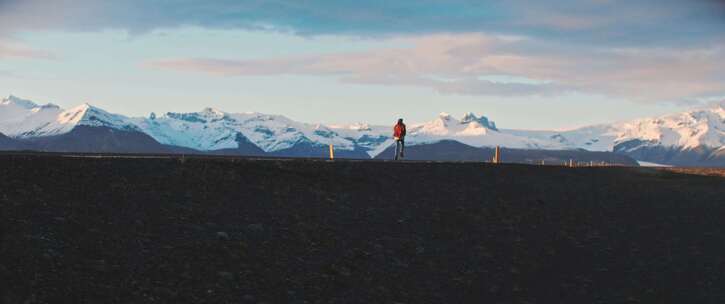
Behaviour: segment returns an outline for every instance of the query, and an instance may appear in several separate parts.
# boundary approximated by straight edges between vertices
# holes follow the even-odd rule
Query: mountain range
[[[260,156],[327,157],[329,145],[334,145],[336,158],[386,158],[393,144],[391,127],[358,123],[346,125],[327,125],[298,122],[283,116],[251,112],[241,113],[230,113],[211,108],[191,113],[178,113],[170,112],[160,115],[152,113],[147,117],[128,117],[85,104],[67,110],[53,104],[40,104],[11,95],[0,102],[0,150],[29,150],[73,152],[146,153],[192,153]],[[407,140],[409,159],[489,160],[495,146],[505,147],[504,161],[519,162],[538,162],[542,160],[557,163],[571,159],[590,162],[615,162],[623,164],[636,164],[633,160],[679,166],[725,166],[725,101],[716,105],[659,117],[590,126],[563,131],[543,131],[500,129],[487,117],[469,113],[458,118],[443,112],[429,122],[409,124]]]

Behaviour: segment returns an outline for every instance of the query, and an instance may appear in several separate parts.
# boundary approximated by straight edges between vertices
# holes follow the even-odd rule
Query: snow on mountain
[[[534,131],[512,130],[506,130],[514,134],[531,138],[535,138],[547,143],[543,148],[550,149],[583,149],[593,151],[611,151],[617,137],[620,131],[615,125],[605,124],[601,124],[564,131]]]
[[[209,108],[197,113],[174,113],[170,112],[157,118],[154,113],[148,118],[135,118],[134,121],[139,128],[156,140],[164,144],[173,145],[201,150],[212,150],[229,148],[233,148],[237,146],[235,141],[236,133],[229,128],[224,127],[222,121],[225,115],[219,111]]]
[[[24,99],[11,95],[9,97],[5,98],[1,101],[0,100],[0,105],[7,106],[13,106],[25,109],[32,109],[36,107],[38,107],[39,106],[32,101]]]
[[[531,139],[503,132],[497,129],[495,123],[484,116],[478,116],[472,113],[464,114],[460,120],[447,113],[441,113],[434,119],[424,123],[408,124],[407,128],[406,145],[429,144],[452,139],[476,147],[500,145],[515,148],[538,148],[546,143],[536,139]],[[370,156],[374,157],[381,153],[390,146],[394,144],[392,137],[392,132],[393,125],[387,126],[373,126],[359,123],[339,128],[357,131],[357,134],[348,135],[357,141],[358,145],[367,149]]]
[[[494,122],[490,121],[485,116],[478,117],[472,113],[465,114],[460,121],[448,113],[440,113],[436,119],[422,124],[413,124],[408,127],[408,133],[407,142],[413,144],[428,143],[435,142],[446,139],[452,139],[476,147],[499,145],[514,148],[538,148],[545,144],[545,142],[537,139],[533,139],[502,131],[497,129]]]
[[[59,125],[63,125],[64,129],[71,128],[78,125],[101,127],[107,127],[115,129],[141,131],[128,117],[122,115],[114,114],[93,106],[87,103],[81,105],[63,112],[58,117],[56,121]]]
[[[67,110],[62,109],[55,104],[38,105],[31,101],[11,96],[0,101],[0,132],[12,137],[22,138],[57,135],[67,133],[77,125],[98,126],[104,126],[116,129],[133,130],[138,130],[132,122],[124,116],[110,113],[96,107],[86,104]]]
[[[656,145],[668,147],[678,147],[684,149],[691,149],[703,146],[717,149],[725,146],[725,105],[721,104],[713,107],[695,110],[654,118],[646,118],[624,123],[617,125],[620,131],[615,141],[619,143],[631,140],[640,140],[646,142],[650,145]]]
[[[347,125],[330,125],[300,123],[283,116],[257,113],[228,113],[214,109],[208,108],[199,112],[187,113],[167,113],[161,116],[152,115],[148,118],[133,119],[138,127],[158,141],[165,144],[181,146],[201,150],[217,150],[237,147],[238,133],[266,152],[271,152],[290,148],[299,143],[309,143],[315,145],[324,145],[333,144],[338,150],[352,150],[359,149],[368,150],[371,157],[393,143],[391,136],[393,126],[373,126],[362,123]],[[460,121],[447,114],[443,114],[433,121],[421,124],[414,124],[409,127],[408,143],[412,145],[426,143],[430,143],[452,138],[467,144],[477,146],[504,144],[512,147],[525,148],[535,148],[541,144],[536,141],[499,132],[494,123],[485,118],[468,113]]]
[[[725,102],[715,106],[652,118],[645,118],[616,123],[591,126],[560,132],[552,132],[548,131],[537,133],[528,133],[524,131],[511,132],[523,136],[538,137],[547,136],[568,148],[580,148],[597,151],[612,151],[615,146],[627,142],[637,140],[644,145],[654,146],[673,147],[681,149],[692,149],[701,146],[718,149],[725,145]],[[628,149],[636,149],[636,145]]]
[[[584,149],[592,151],[611,151],[619,144],[639,140],[639,144],[628,147],[628,149],[636,149],[642,145],[684,149],[692,149],[698,147],[707,147],[721,150],[725,143],[725,101],[714,106],[652,118],[645,118],[622,122],[589,126],[565,131],[538,131],[516,130],[501,130],[504,132],[515,135],[539,140],[543,142],[548,141],[546,148]]]
[[[131,118],[111,113],[86,104],[65,111],[54,104],[41,105],[11,95],[0,102],[0,132],[10,137],[23,138],[65,134],[78,125],[97,126],[144,132],[162,144],[191,148],[203,151],[236,148],[241,141],[248,141],[267,153],[292,148],[298,145],[319,146],[334,145],[336,150],[366,151],[372,158],[393,144],[392,133],[392,123],[388,126],[380,126],[358,123],[347,125],[330,125],[302,123],[283,116],[250,112],[244,113],[229,113],[210,108],[190,113],[167,113],[158,117],[153,113],[147,118]],[[644,147],[664,147],[680,149],[691,149],[705,147],[722,155],[725,148],[725,101],[712,107],[653,118],[646,118],[617,123],[596,125],[564,131],[541,131],[498,129],[495,123],[486,117],[468,113],[458,119],[447,113],[441,113],[433,120],[422,123],[409,123],[406,144],[411,145],[434,143],[444,140],[454,140],[474,147],[495,146],[528,149],[584,149],[593,151],[634,150]]]
[[[337,149],[353,150],[356,145],[354,138],[341,135],[340,132],[345,134],[352,133],[342,129],[338,130],[319,124],[309,124],[297,122],[280,115],[270,115],[258,113],[228,113],[215,109],[207,108],[200,112],[186,113],[167,113],[160,117],[154,117],[135,119],[136,124],[145,132],[161,143],[186,147],[202,150],[215,150],[237,147],[238,133],[266,152],[276,151],[292,147],[296,144],[304,142],[320,145],[334,144]]]
[[[487,117],[483,116],[478,117],[478,116],[472,112],[470,112],[466,114],[461,118],[461,124],[466,124],[475,122],[479,125],[492,130],[499,131],[496,127],[495,122],[489,120]]]
[[[11,95],[0,102],[0,132],[12,137],[23,137],[23,134],[42,128],[54,120],[62,111],[58,106],[52,104],[38,105],[31,101],[22,99]]]

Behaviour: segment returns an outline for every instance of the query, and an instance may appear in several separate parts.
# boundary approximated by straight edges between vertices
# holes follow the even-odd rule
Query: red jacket
[[[396,124],[394,127],[394,132],[393,137],[397,139],[398,138],[404,138],[406,135],[406,128],[405,124],[401,123],[400,124]]]

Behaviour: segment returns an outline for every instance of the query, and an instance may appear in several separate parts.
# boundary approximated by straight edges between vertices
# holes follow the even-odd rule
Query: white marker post
[[[334,149],[332,144],[329,144],[329,158],[332,160],[334,160]]]
[[[501,162],[501,156],[500,147],[496,145],[495,152],[493,160],[493,163],[498,164]]]

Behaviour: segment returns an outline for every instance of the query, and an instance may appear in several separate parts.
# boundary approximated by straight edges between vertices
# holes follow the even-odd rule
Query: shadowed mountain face
[[[184,147],[172,146],[161,144],[146,134],[136,131],[120,130],[107,127],[78,126],[70,132],[60,135],[19,140],[0,136],[0,150],[32,150],[54,152],[124,153],[156,153],[258,156],[299,157],[329,158],[329,146],[320,145],[310,141],[301,141],[289,148],[271,152],[265,152],[255,145],[240,133],[236,137],[238,148],[207,151],[201,151]],[[502,149],[502,162],[539,164],[542,160],[549,164],[562,164],[573,160],[577,162],[603,162],[637,166],[637,162],[627,156],[606,152],[592,152],[580,150],[566,150],[562,151],[548,150]],[[405,160],[459,161],[490,161],[494,153],[494,148],[476,148],[450,139],[435,143],[411,146],[407,147]],[[360,159],[369,159],[370,157],[364,149],[347,150],[335,149],[335,158]],[[393,159],[394,150],[392,145],[374,159]]]
[[[685,149],[677,147],[668,147],[657,145],[648,145],[647,142],[639,140],[631,140],[615,146],[613,151],[616,153],[626,155],[642,161],[679,166],[702,166],[725,167],[725,149],[718,149],[701,146],[695,148]]]
[[[236,133],[236,141],[239,147],[231,149],[224,149],[209,151],[206,152],[206,154],[221,155],[230,155],[253,156],[264,156],[266,153],[261,149],[253,143],[246,137],[240,133]],[[203,153],[205,152],[195,151],[198,153]]]
[[[149,136],[143,133],[135,131],[126,131],[105,127],[78,126],[69,132],[61,135],[44,137],[38,137],[26,140],[26,142],[32,145],[34,150],[58,152],[91,152],[114,153],[172,153],[173,151],[167,147],[159,143]]]
[[[0,150],[20,150],[29,149],[30,147],[29,145],[21,141],[8,137],[1,133],[0,134]]]
[[[250,156],[261,156],[266,154],[239,133],[237,137],[238,147],[233,149],[226,149],[210,151],[201,151],[184,147],[163,145],[144,133],[136,131],[122,130],[106,127],[78,126],[69,132],[61,135],[33,138],[21,140],[13,139],[0,134],[0,150],[31,150],[51,152],[75,152],[98,153],[156,153],[189,154],[231,155]]]
[[[637,162],[630,157],[609,152],[594,152],[582,150],[543,150],[513,149],[501,148],[502,161],[510,163],[521,163],[538,164],[542,161],[548,164],[562,164],[567,163],[571,160],[578,162],[583,162],[587,163],[592,162],[598,163],[603,162],[614,164],[637,166]],[[495,152],[495,148],[479,148],[470,146],[454,141],[442,141],[437,143],[411,146],[406,147],[405,159],[412,160],[445,160],[468,161],[490,161],[493,157]],[[377,159],[393,159],[395,147],[391,146],[382,153],[375,158]]]
[[[295,143],[297,144],[289,148],[267,153],[271,156],[288,157],[306,157],[329,158],[329,146],[317,144],[309,141]],[[365,151],[359,150],[335,150],[334,153],[335,158],[362,159],[369,159],[370,157]]]

